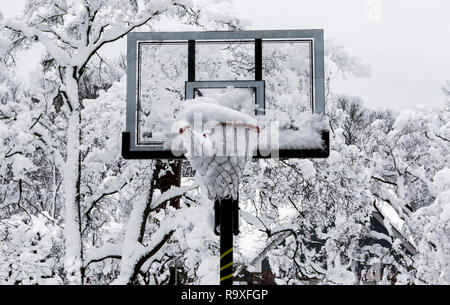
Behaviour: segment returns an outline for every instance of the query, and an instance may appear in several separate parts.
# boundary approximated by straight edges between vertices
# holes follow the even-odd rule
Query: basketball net
[[[197,132],[189,126],[181,128],[179,132],[183,135],[183,143],[186,150],[185,156],[202,180],[208,191],[208,195],[211,200],[229,199],[230,198],[237,199],[239,192],[239,185],[243,174],[247,166],[251,160],[257,144],[257,140],[259,132],[259,127],[254,125],[243,123],[233,122],[219,123],[210,130],[206,132]]]

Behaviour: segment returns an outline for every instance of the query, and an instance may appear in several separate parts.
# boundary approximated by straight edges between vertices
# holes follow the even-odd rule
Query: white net
[[[237,199],[239,191],[239,184],[246,167],[251,160],[256,147],[259,129],[257,126],[240,123],[220,123],[206,133],[199,133],[189,127],[182,130],[186,152],[185,156],[189,161],[191,165],[197,172],[208,191],[209,198],[213,200],[230,198]]]

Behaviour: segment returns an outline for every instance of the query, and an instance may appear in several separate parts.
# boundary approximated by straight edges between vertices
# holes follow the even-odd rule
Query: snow
[[[191,190],[198,188],[198,184],[195,184],[195,183],[188,186],[178,187],[173,187],[167,191],[158,196],[152,201],[151,206],[152,209],[156,208],[156,207],[165,202],[173,198],[179,197]]]
[[[0,263],[0,285],[10,285],[17,284],[28,285],[49,283],[54,284],[62,284],[62,279],[56,275],[56,269],[61,266],[57,256],[53,252],[56,246],[62,242],[61,237],[61,228],[52,224],[44,215],[34,216],[29,216],[25,214],[17,214],[6,220],[0,221],[0,237],[2,241],[0,244],[0,253],[2,257],[2,263]]]
[[[193,252],[196,247],[200,247],[203,243],[199,243],[201,237],[213,233],[211,229],[208,234],[204,230],[204,222],[206,218],[205,207],[199,206],[192,208],[185,208],[178,210],[176,214],[168,217],[161,221],[161,224],[156,232],[152,233],[149,243],[145,246],[137,241],[138,232],[140,228],[140,217],[142,217],[142,212],[140,211],[144,206],[142,199],[137,206],[135,206],[128,222],[128,226],[122,247],[122,252],[121,269],[119,277],[113,283],[119,285],[128,283],[134,267],[138,260],[145,256],[154,249],[157,244],[162,241],[163,237],[173,230],[180,241],[182,237],[183,231],[176,229],[187,227],[193,228],[188,235],[186,242],[193,241]],[[147,267],[153,261],[161,257],[165,250],[164,245],[146,262]],[[201,226],[195,227],[197,223]],[[209,268],[207,264],[204,268]],[[168,246],[166,242],[166,247]]]
[[[375,203],[377,207],[385,218],[389,221],[386,227],[388,227],[392,225],[398,232],[402,232],[402,230],[404,223],[404,219],[403,221],[393,207],[386,202],[384,201],[376,201],[376,203]]]
[[[66,252],[65,267],[68,272],[69,281],[73,283],[79,283],[81,279],[80,274],[83,264],[82,255],[81,220],[78,216],[80,207],[76,201],[77,195],[78,165],[80,145],[79,128],[80,128],[79,115],[80,108],[78,92],[78,85],[76,81],[72,76],[74,69],[69,66],[66,71],[66,91],[73,109],[68,118],[67,137],[67,156],[63,173],[64,177],[65,213],[65,224],[64,231],[66,239]]]
[[[211,199],[231,197],[237,198],[240,179],[253,155],[257,144],[257,137],[258,129],[256,119],[246,114],[214,103],[189,101],[181,105],[182,109],[177,117],[180,134],[177,139],[172,145],[182,143],[185,154],[193,168],[197,171],[196,176],[207,188]]]
[[[449,223],[450,221],[450,190],[440,193],[437,199],[436,198],[436,203],[441,205],[442,209],[442,211],[439,217],[440,221],[441,221],[445,223]]]
[[[299,168],[301,171],[304,178],[308,180],[311,179],[312,179],[316,176],[317,172],[314,166],[313,162],[312,162],[309,160],[299,160],[298,164]]]
[[[258,125],[256,119],[242,112],[236,111],[228,107],[217,104],[216,100],[209,98],[198,98],[195,100],[191,100],[181,104],[181,111],[177,118],[186,121],[190,126],[194,126],[196,118],[194,114],[201,114],[201,123],[205,124],[209,122],[227,122],[242,123],[249,124],[254,126]]]
[[[88,262],[99,260],[106,257],[115,256],[120,256],[121,252],[121,245],[119,244],[112,244],[108,243],[99,248],[92,249],[88,252],[86,256],[85,261]]]
[[[258,146],[262,151],[270,150],[273,154],[280,149],[318,149],[323,148],[323,141],[321,132],[329,129],[328,124],[325,119],[320,116],[306,112],[300,114],[293,123],[294,128],[287,128],[286,125],[289,118],[283,118],[283,113],[273,113],[269,115],[251,116],[243,112],[232,110],[238,108],[245,110],[239,105],[241,93],[236,92],[234,103],[229,91],[228,96],[225,104],[229,107],[219,104],[218,100],[210,97],[206,98],[197,98],[193,100],[180,104],[180,112],[176,115],[177,121],[171,128],[172,135],[166,134],[164,137],[171,139],[176,131],[183,129],[189,126],[199,131],[196,136],[198,141],[203,142],[202,135],[207,133],[217,125],[217,122],[228,122],[241,123],[259,127]],[[172,139],[171,148],[177,148],[180,142]]]
[[[125,234],[121,248],[121,252],[122,256],[121,263],[120,273],[119,277],[116,281],[117,284],[127,284],[130,277],[133,271],[133,268],[140,256],[139,255],[142,251],[144,247],[138,240],[139,239],[142,220],[146,206],[148,198],[141,195],[135,202],[133,209],[129,217],[127,225],[125,230]]]
[[[213,256],[209,255],[205,255],[200,262],[197,272],[200,279],[199,283],[197,284],[202,285],[218,285],[219,283],[219,279],[217,270],[219,270],[219,260],[218,260],[216,255]]]
[[[436,174],[433,179],[433,186],[436,192],[438,193],[450,190],[450,168],[445,168],[436,173]]]
[[[450,235],[448,229],[450,225],[450,188],[448,184],[450,171],[446,167],[434,175],[434,186],[438,194],[432,205],[420,208],[414,215],[413,220],[416,230],[420,232],[417,244],[418,253],[415,259],[415,265],[420,276],[429,282],[436,283],[448,284],[450,280]]]
[[[428,207],[424,207],[418,211],[416,217],[420,218],[423,214],[433,215],[433,219],[431,219],[427,226],[428,227],[433,223],[439,222],[446,223],[450,222],[450,168],[444,168],[436,173],[433,179],[433,186],[435,190],[438,194],[433,204]]]
[[[28,158],[20,154],[15,154],[17,155],[12,156],[13,160],[13,163],[12,168],[14,172],[17,179],[23,179],[28,172],[33,170],[36,169],[36,168],[32,161]]]

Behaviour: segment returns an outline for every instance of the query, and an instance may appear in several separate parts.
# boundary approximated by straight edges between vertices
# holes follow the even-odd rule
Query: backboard
[[[176,116],[183,104],[189,100],[207,98],[230,108],[256,117],[261,127],[260,140],[254,158],[326,158],[329,154],[329,133],[325,117],[324,50],[323,30],[272,30],[268,31],[168,32],[136,32],[128,34],[126,130],[123,134],[122,154],[125,159],[178,159],[184,156],[174,150],[170,143],[176,134]]]

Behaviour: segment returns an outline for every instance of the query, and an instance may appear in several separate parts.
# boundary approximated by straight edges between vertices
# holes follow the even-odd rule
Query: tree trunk
[[[66,67],[66,91],[68,100],[72,108],[68,117],[67,140],[67,156],[64,169],[65,208],[65,227],[64,231],[65,235],[65,269],[67,273],[67,278],[70,284],[84,284],[83,275],[83,252],[81,232],[80,205],[80,173],[81,169],[80,150],[80,132],[81,110],[78,93],[78,85],[77,81],[74,77],[75,71],[74,67]]]

